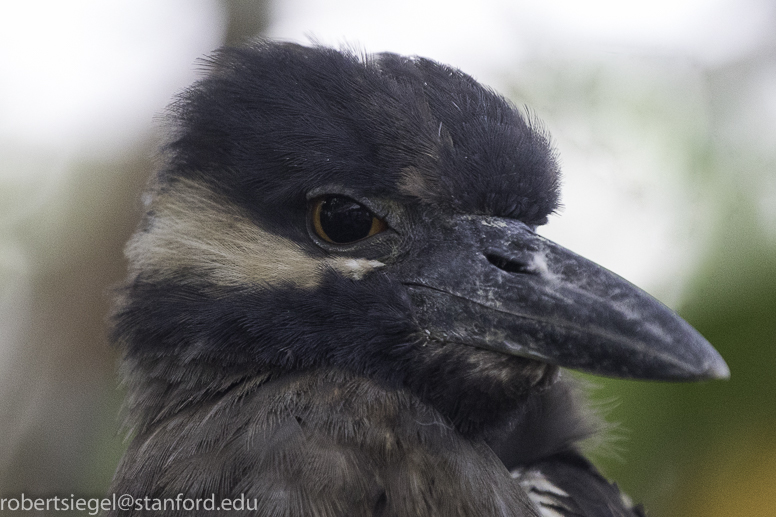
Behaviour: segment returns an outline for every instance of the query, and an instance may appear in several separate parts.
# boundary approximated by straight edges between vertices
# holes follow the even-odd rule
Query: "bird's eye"
[[[329,243],[338,244],[349,244],[383,232],[388,228],[386,222],[375,216],[369,209],[349,198],[342,196],[326,196],[313,200],[311,207],[311,217],[312,227],[318,236]]]

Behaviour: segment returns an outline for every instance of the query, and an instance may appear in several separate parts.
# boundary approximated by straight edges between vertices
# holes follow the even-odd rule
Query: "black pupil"
[[[341,197],[330,197],[322,202],[320,214],[320,226],[332,242],[339,243],[350,243],[364,238],[368,236],[372,227],[373,214],[361,205],[347,198]]]

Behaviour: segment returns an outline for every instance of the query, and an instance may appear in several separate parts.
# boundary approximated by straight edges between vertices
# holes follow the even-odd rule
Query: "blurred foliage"
[[[226,9],[228,22],[224,43],[228,45],[238,45],[261,33],[268,26],[269,20],[269,2],[262,0],[221,0]]]
[[[608,442],[592,453],[598,465],[635,500],[644,503],[651,517],[685,516],[776,516],[776,326],[776,221],[764,217],[776,199],[764,193],[776,180],[776,121],[755,92],[763,87],[761,70],[774,66],[774,53],[762,52],[721,68],[707,68],[672,58],[608,56],[597,61],[578,61],[552,56],[520,68],[511,97],[532,107],[548,124],[556,139],[563,160],[564,146],[595,144],[611,153],[618,152],[615,132],[627,132],[639,146],[654,146],[680,166],[670,173],[682,175],[695,200],[680,215],[697,218],[686,237],[704,243],[703,251],[693,265],[690,284],[674,286],[681,295],[680,313],[719,350],[731,368],[731,380],[689,384],[656,383],[584,377],[590,381],[592,400],[614,425]],[[622,167],[639,167],[639,154],[622,160]],[[579,139],[578,125],[587,125],[591,134]],[[595,232],[606,222],[593,221]]]
[[[776,405],[776,384],[772,371],[776,358],[776,252],[749,247],[711,258],[686,301],[682,315],[712,342],[726,359],[732,372],[730,381],[695,384],[660,384],[606,380],[595,397],[616,397],[620,403],[608,416],[629,429],[624,462],[601,458],[600,463],[609,476],[621,483],[630,494],[646,503],[653,515],[714,516],[772,516],[776,507]]]
[[[686,294],[680,313],[712,343],[725,358],[732,372],[730,380],[696,384],[661,384],[612,380],[596,381],[602,386],[595,396],[620,401],[608,417],[629,430],[622,460],[601,458],[599,463],[611,478],[616,479],[635,499],[644,501],[652,516],[776,516],[776,376],[772,373],[776,362],[776,244],[758,212],[751,186],[753,173],[776,174],[776,167],[770,157],[760,155],[759,170],[743,170],[747,162],[725,160],[734,150],[717,140],[717,147],[709,147],[701,160],[706,168],[701,180],[712,194],[715,207],[711,245]]]
[[[140,193],[152,168],[155,143],[150,144],[154,123],[149,119],[147,137],[113,155],[102,153],[95,158],[79,149],[56,150],[1,141],[0,149],[4,159],[0,165],[0,284],[0,348],[5,353],[0,368],[0,497],[18,497],[22,492],[33,497],[66,496],[103,497],[126,446],[119,409],[124,397],[116,373],[118,351],[108,346],[106,336],[111,290],[127,273],[121,250],[140,218]],[[224,40],[235,45],[257,34],[267,23],[267,2],[254,0],[221,0],[228,19]],[[144,90],[160,85],[137,85]],[[0,515],[11,515],[19,512],[0,511]],[[30,33],[40,29],[30,25]]]

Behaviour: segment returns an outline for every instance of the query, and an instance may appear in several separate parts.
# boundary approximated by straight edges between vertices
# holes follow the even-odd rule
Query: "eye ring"
[[[313,199],[310,206],[310,226],[318,237],[329,243],[337,245],[344,245],[354,243],[368,238],[383,232],[388,229],[387,223],[361,204],[345,196],[335,195],[328,195]]]

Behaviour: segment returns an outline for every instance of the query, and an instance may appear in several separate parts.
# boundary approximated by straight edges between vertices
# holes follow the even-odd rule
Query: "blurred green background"
[[[728,382],[665,384],[591,378],[593,402],[615,423],[607,442],[591,452],[598,465],[653,516],[776,516],[776,315],[776,4],[772,1],[585,2],[408,2],[195,0],[74,2],[4,2],[0,8],[0,496],[103,495],[125,445],[118,415],[123,393],[117,387],[117,355],[104,340],[111,288],[124,276],[122,248],[140,216],[140,192],[152,168],[159,135],[158,115],[175,93],[197,78],[197,58],[225,43],[238,43],[259,34],[305,42],[304,34],[335,45],[348,41],[371,52],[387,50],[424,55],[458,66],[531,110],[552,134],[565,171],[564,210],[550,221],[546,235],[631,279],[676,309],[720,350],[733,372]]]

